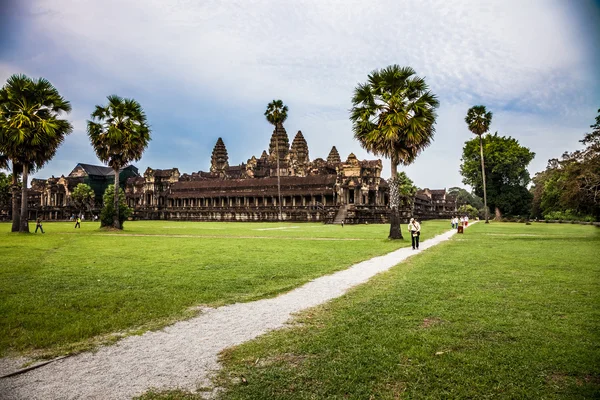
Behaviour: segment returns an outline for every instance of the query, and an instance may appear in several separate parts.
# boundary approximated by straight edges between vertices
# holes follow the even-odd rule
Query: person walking
[[[36,221],[36,228],[35,232],[36,234],[39,228],[43,234],[45,233],[42,226],[42,221],[41,217],[38,217]]]
[[[76,222],[74,229],[75,228],[80,228],[81,226],[80,227],[81,221],[81,219],[78,215]]]
[[[410,233],[412,242],[412,246],[413,250],[417,249],[418,251],[419,247],[419,239],[421,227],[417,220],[415,218],[411,218],[409,223],[408,225],[408,229]]]

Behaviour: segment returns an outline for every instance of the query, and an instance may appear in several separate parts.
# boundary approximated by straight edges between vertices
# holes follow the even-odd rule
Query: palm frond
[[[431,144],[435,131],[434,126],[437,116],[435,110],[439,105],[437,98],[429,91],[424,79],[417,76],[414,70],[410,67],[401,67],[397,65],[392,65],[379,70],[372,71],[368,76],[367,82],[358,84],[354,91],[350,113],[354,135],[364,149],[376,155],[391,158],[392,162],[410,164],[422,150]]]

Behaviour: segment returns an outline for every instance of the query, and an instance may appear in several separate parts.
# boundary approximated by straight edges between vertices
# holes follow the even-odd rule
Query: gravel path
[[[349,289],[368,280],[373,276],[394,266],[409,257],[450,238],[456,232],[452,230],[421,243],[420,250],[414,251],[410,248],[402,248],[391,253],[362,262],[342,271],[316,279],[292,291],[274,298],[245,303],[238,303],[214,309],[204,309],[202,314],[189,320],[176,323],[162,330],[126,338],[114,345],[105,347],[94,353],[85,353],[64,359],[18,376],[0,379],[0,399],[127,399],[145,392],[150,388],[167,389],[179,388],[193,391],[200,387],[211,387],[210,374],[219,368],[218,355],[223,349],[243,343],[269,331],[280,328],[297,312],[323,303],[342,295]]]

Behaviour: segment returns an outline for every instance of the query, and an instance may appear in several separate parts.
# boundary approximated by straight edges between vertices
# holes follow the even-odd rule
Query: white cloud
[[[527,115],[520,117],[515,113],[496,113],[497,121],[505,121],[514,132],[500,132],[518,137],[519,132],[528,132],[536,149],[547,135],[577,132],[594,118],[566,131],[560,118],[555,118],[551,126],[545,118],[550,113],[570,119],[596,108],[589,102],[599,100],[591,88],[598,87],[598,77],[591,75],[582,40],[573,27],[576,23],[568,9],[572,4],[557,0],[483,2],[476,0],[452,1],[435,0],[421,1],[380,0],[376,2],[358,0],[250,1],[77,0],[40,0],[32,2],[33,28],[61,50],[57,54],[42,52],[31,62],[39,66],[61,57],[78,63],[106,78],[106,82],[85,82],[85,71],[64,71],[64,75],[83,87],[66,87],[96,101],[122,87],[142,89],[147,98],[160,105],[161,93],[155,88],[167,86],[184,97],[232,111],[255,106],[257,119],[247,123],[254,131],[244,133],[258,138],[252,148],[235,149],[236,143],[227,143],[233,162],[259,153],[268,145],[269,126],[258,122],[265,104],[273,98],[282,98],[290,107],[288,130],[291,140],[298,129],[302,130],[309,144],[312,157],[325,157],[334,144],[344,158],[351,150],[360,158],[371,158],[353,140],[347,114],[353,89],[371,70],[393,63],[413,66],[419,75],[423,75],[442,102],[436,142],[409,171],[422,186],[451,186],[460,182],[457,169],[463,142],[469,137],[462,120],[469,104],[482,103],[494,111],[509,107],[527,110]],[[154,132],[174,136],[173,146],[189,147],[178,132]],[[185,171],[197,170],[184,160],[173,160],[171,164],[182,163]],[[143,162],[159,160],[153,156],[144,158]],[[212,149],[213,142],[200,144]],[[556,140],[556,146],[567,144]],[[211,154],[209,150],[196,156]],[[433,166],[437,173],[428,172]]]

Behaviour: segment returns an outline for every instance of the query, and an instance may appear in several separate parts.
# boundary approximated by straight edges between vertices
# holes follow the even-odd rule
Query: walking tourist
[[[76,222],[74,229],[75,228],[80,228],[81,226],[80,227],[81,221],[81,219],[78,215]]]
[[[464,218],[464,226],[467,227],[468,225],[468,221],[469,219],[467,214]]]
[[[415,218],[411,218],[408,227],[409,232],[410,232],[412,244],[412,249],[419,249],[419,239],[421,227],[417,220]]]
[[[38,217],[36,221],[36,228],[35,232],[36,234],[39,228],[41,231],[41,233],[45,233],[42,226],[42,221],[41,217]]]

